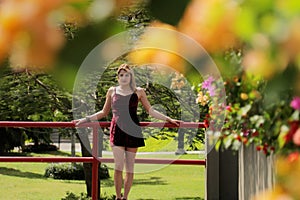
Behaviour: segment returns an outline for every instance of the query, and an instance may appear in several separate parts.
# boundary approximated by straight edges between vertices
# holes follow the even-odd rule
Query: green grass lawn
[[[164,165],[142,164],[136,164],[136,172],[135,177],[131,193],[130,194],[130,199],[140,200],[145,199],[161,200],[163,199],[167,200],[176,199],[204,199],[205,189],[205,166],[179,165]],[[103,182],[102,187],[102,191],[110,194],[114,194],[113,181],[112,179]],[[179,158],[186,159],[199,159],[199,155],[184,155]],[[155,155],[155,158],[175,158],[175,156],[171,155]],[[149,157],[154,158],[154,155],[138,155],[137,158],[142,158]],[[110,167],[113,164],[106,164]]]
[[[205,189],[205,166],[164,165],[154,165],[136,164],[136,172],[133,186],[129,197],[133,200],[159,200],[200,199],[204,199]],[[43,176],[48,163],[0,163],[0,200],[5,200],[9,199],[14,200],[58,200],[66,196],[67,191],[71,192],[77,195],[81,193],[86,193],[85,181],[75,181],[55,180],[51,178],[46,178]],[[160,154],[156,152],[156,154],[138,154],[137,158],[159,158],[182,159],[202,159],[196,154],[183,155],[179,157],[174,154]],[[114,194],[113,175],[113,164],[107,164],[109,168],[111,178],[101,181],[101,192],[110,195]],[[66,156],[70,154],[62,151],[54,154],[31,154],[31,156]],[[157,144],[149,145],[145,143],[152,148]],[[141,151],[148,151],[146,147]],[[167,151],[168,145],[164,145]],[[170,146],[174,147],[172,141]]]
[[[44,171],[48,164],[46,163],[0,163],[0,200],[7,200],[9,199],[14,200],[53,200],[60,199],[66,195],[66,191],[71,191],[75,193],[79,193],[85,191],[85,185],[83,181],[68,181],[56,180],[49,178],[43,177]]]

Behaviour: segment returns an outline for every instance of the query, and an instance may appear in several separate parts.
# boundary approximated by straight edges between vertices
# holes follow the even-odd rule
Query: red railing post
[[[92,164],[92,200],[98,200],[98,188],[99,190],[98,177],[99,177],[98,174],[99,163],[98,158],[98,127],[97,125],[93,125],[93,140],[92,145],[93,143],[92,150],[93,161]],[[100,195],[100,192],[99,193]]]

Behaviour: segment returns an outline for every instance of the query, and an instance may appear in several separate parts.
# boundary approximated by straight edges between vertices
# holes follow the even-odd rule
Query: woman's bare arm
[[[106,98],[105,103],[101,111],[95,113],[79,120],[80,121],[77,121],[76,125],[87,122],[93,120],[99,120],[108,115],[110,111],[111,107],[111,102],[112,96],[114,89],[112,86],[111,88],[109,88],[106,94]]]
[[[143,88],[138,88],[139,98],[143,106],[149,115],[157,119],[166,121],[174,124],[179,125],[180,121],[178,120],[173,119],[155,110],[151,105],[149,101]]]

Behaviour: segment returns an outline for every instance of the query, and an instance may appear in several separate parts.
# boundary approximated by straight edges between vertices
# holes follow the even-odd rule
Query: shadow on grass
[[[160,179],[163,179],[160,177],[151,177],[148,179],[134,179],[133,184],[140,185],[166,185],[169,184],[165,181]],[[110,179],[106,179],[99,181],[102,183],[100,183],[102,187],[112,187],[114,186],[114,182],[112,178],[108,178]]]
[[[109,178],[110,179],[101,179],[100,181],[101,187],[113,187],[114,186],[114,182],[113,179]]]
[[[146,185],[167,185],[168,183],[160,177],[151,177],[148,179],[136,179],[132,182],[135,184]]]
[[[46,152],[33,153],[23,152],[25,153],[21,152],[14,152],[4,153],[0,154],[0,156],[9,156],[16,157],[20,156],[35,157],[33,156],[39,155],[40,157],[45,155],[46,156],[71,156],[71,153],[66,152],[62,151],[44,151]]]
[[[26,153],[18,152],[7,152],[9,153],[3,152],[5,153],[1,153],[0,156],[13,156],[11,157],[17,156],[15,157],[20,156],[29,156],[29,157],[31,156]]]
[[[71,156],[71,153],[58,150],[59,151],[53,151],[41,153],[42,154],[48,154],[56,156]]]
[[[37,155],[41,157],[42,156],[47,156],[45,157],[54,156],[62,156],[67,157],[71,156],[71,153],[66,152],[62,151],[44,151],[46,152],[31,153],[27,153],[26,156],[35,156]]]
[[[0,167],[0,174],[4,175],[20,177],[24,178],[41,179],[46,179],[43,175],[35,173],[29,172],[23,172],[19,170],[12,168]]]

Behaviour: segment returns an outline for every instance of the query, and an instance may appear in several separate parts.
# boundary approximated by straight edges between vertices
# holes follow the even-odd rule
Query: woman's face
[[[125,86],[130,85],[131,79],[131,75],[130,73],[125,71],[126,70],[121,70],[119,74],[118,75],[118,79],[119,85]]]

